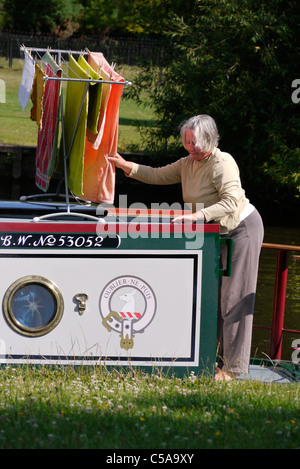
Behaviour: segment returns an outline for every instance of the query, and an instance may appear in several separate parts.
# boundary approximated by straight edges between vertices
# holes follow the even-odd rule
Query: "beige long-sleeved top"
[[[201,207],[195,204],[204,204],[202,211],[205,217],[206,222],[213,221],[220,224],[220,233],[231,231],[240,223],[240,215],[249,202],[241,185],[239,169],[235,161],[231,155],[214,148],[211,154],[206,158],[200,161],[193,160],[190,156],[180,159],[174,163],[158,168],[154,168],[147,166],[134,163],[129,176],[145,183],[151,184],[164,185],[181,183],[182,187],[182,193],[184,202],[194,211],[198,211]]]

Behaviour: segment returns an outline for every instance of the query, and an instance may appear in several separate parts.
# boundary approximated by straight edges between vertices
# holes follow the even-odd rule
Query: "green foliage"
[[[240,165],[245,182],[249,185],[263,183],[264,174],[289,187],[289,191],[295,194],[299,189],[299,107],[292,100],[292,81],[299,76],[296,27],[299,23],[299,9],[295,0],[272,0],[260,2],[249,0],[196,0],[187,18],[172,14],[166,36],[169,41],[169,50],[165,55],[164,67],[159,71],[149,68],[144,70],[135,90],[137,97],[140,91],[148,91],[148,98],[154,107],[158,128],[148,130],[148,146],[154,151],[179,151],[178,126],[182,120],[197,114],[210,114],[216,119],[221,135],[220,147],[225,151],[232,153]],[[284,163],[279,163],[284,147]]]
[[[81,27],[81,31],[85,32],[90,31],[100,34],[142,35],[144,36],[161,34],[168,26],[168,19],[170,12],[181,12],[185,10],[186,6],[186,0],[115,0],[111,2],[104,0],[82,0],[84,7],[84,13],[80,21]],[[194,0],[189,0],[189,2],[194,3]]]
[[[276,146],[277,152],[272,155],[269,161],[265,162],[263,166],[265,173],[271,176],[273,181],[280,185],[282,185],[289,191],[294,188],[296,197],[299,198],[300,194],[300,148],[292,149],[279,140]],[[276,142],[276,137],[274,139]]]
[[[68,34],[72,33],[76,27],[76,22],[82,9],[81,4],[76,0],[50,0],[46,2],[41,0],[28,0],[25,2],[22,0],[4,0],[3,6],[4,10],[4,19],[5,29],[9,30],[25,32],[41,33],[45,34],[50,33],[62,34],[68,32]]]

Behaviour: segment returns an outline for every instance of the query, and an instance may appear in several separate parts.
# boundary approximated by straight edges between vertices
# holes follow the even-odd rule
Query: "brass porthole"
[[[64,309],[64,303],[62,295],[59,289],[52,281],[40,276],[28,275],[17,280],[8,288],[4,296],[3,303],[3,310],[6,320],[13,330],[23,335],[31,337],[37,337],[45,335],[54,329],[58,324],[62,317]]]

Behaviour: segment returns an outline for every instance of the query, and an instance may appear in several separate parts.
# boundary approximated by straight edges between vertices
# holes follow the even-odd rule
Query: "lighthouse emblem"
[[[126,350],[133,348],[135,334],[144,332],[144,331],[152,321],[155,315],[156,309],[156,297],[150,285],[140,278],[133,276],[126,275],[115,278],[106,285],[102,291],[99,302],[99,307],[103,325],[109,332],[114,331],[118,332],[120,336],[120,347]]]

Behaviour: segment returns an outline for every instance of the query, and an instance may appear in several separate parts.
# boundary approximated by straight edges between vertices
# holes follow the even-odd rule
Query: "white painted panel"
[[[31,338],[22,336],[11,329],[6,322],[2,313],[0,317],[0,330],[1,352],[19,361],[22,354],[32,356],[31,361],[38,361],[40,355],[47,361],[68,359],[77,362],[83,359],[87,363],[96,359],[107,364],[126,364],[129,358],[135,365],[167,364],[197,366],[199,361],[200,319],[202,261],[202,251],[123,251],[101,250],[101,254],[73,251],[66,254],[59,251],[45,252],[23,251],[24,257],[18,249],[17,256],[8,257],[8,251],[2,252],[0,274],[0,296],[2,300],[9,286],[19,278],[28,275],[40,275],[54,282],[61,292],[64,300],[64,313],[62,319],[55,329],[43,336]],[[78,313],[78,304],[74,298],[77,293],[86,293],[88,297],[83,315]],[[132,302],[127,304],[128,311],[122,309],[126,303],[125,298],[129,293],[134,293]],[[125,313],[134,313],[132,318]],[[113,316],[108,316],[113,312],[117,313]]]

